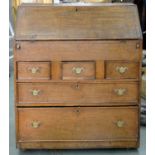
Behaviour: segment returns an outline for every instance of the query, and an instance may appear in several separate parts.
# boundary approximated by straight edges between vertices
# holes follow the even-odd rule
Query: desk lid
[[[121,39],[141,39],[142,37],[137,8],[135,4],[128,4],[105,3],[101,4],[62,4],[56,5],[34,4],[25,4],[21,5],[18,9],[16,27],[16,34],[15,39],[18,40],[98,40]]]

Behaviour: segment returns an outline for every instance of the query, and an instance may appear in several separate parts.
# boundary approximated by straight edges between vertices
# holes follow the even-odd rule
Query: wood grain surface
[[[140,139],[139,129],[140,127],[140,89],[142,50],[142,37],[136,5],[130,4],[105,4],[86,4],[82,6],[78,4],[47,5],[39,4],[24,4],[19,7],[18,11],[16,27],[16,34],[14,44],[14,78],[16,125],[16,137],[17,147],[23,149],[69,149],[104,148],[138,148]]]
[[[119,83],[111,83],[105,84],[107,83],[101,84],[102,83],[95,84],[91,83],[87,84],[83,83],[19,83],[18,86],[18,100],[19,104],[22,103],[42,103],[42,105],[45,103],[51,103],[51,107],[53,102],[54,103],[58,103],[57,105],[59,106],[59,102],[62,106],[62,103],[72,105],[72,103],[76,104],[77,105],[94,105],[99,106],[104,105],[104,103],[110,102],[115,105],[116,104],[121,102],[124,104],[131,104],[125,102],[138,102],[138,87],[137,83],[132,83],[128,84],[128,83],[123,84]],[[120,88],[125,90],[121,96],[117,94]],[[36,91],[39,91],[39,94],[35,96],[31,93],[36,90]],[[117,102],[115,104],[113,103],[113,102]]]
[[[68,107],[60,108],[56,108],[24,108],[26,109],[20,108],[18,109],[19,121],[19,141],[31,142],[40,141],[110,141],[112,140],[117,141],[121,140],[122,141],[136,141],[138,129],[138,107],[108,107],[110,108],[104,107]],[[37,127],[34,127],[32,123],[37,122],[39,123]],[[122,121],[123,125],[118,127],[118,121]]]
[[[16,27],[16,40],[79,40],[83,39],[87,40],[98,39],[142,39],[140,28],[139,20],[137,12],[137,7],[133,4],[128,5],[122,4],[117,5],[113,4],[88,5],[84,6],[76,5],[45,5],[30,4],[26,6],[20,6],[18,10],[17,20]]]

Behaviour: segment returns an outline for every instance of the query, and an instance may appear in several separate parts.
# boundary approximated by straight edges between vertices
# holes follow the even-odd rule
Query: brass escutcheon
[[[39,95],[41,91],[39,90],[35,90],[35,89],[31,91],[33,96],[38,96]]]
[[[126,92],[127,90],[124,88],[120,88],[118,89],[114,89],[114,92],[119,96],[123,96]]]
[[[128,69],[128,67],[122,67],[124,66],[118,67],[117,65],[116,70],[116,71],[120,73],[121,74],[125,73]]]
[[[39,128],[40,124],[40,122],[38,121],[33,121],[31,124],[32,128]]]
[[[118,120],[116,123],[117,127],[121,128],[124,127],[125,122],[121,120]]]
[[[38,67],[33,67],[28,69],[32,74],[36,74],[36,73],[40,72],[40,68]]]
[[[75,74],[79,74],[83,72],[84,70],[84,68],[82,67],[73,67],[72,70]]]

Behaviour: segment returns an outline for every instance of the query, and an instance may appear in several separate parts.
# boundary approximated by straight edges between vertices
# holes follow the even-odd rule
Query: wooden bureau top
[[[135,4],[102,4],[88,5],[84,4],[80,5],[48,5],[42,4],[44,5],[38,4],[22,4],[18,9],[16,28],[16,40],[92,40],[127,39],[142,39],[141,29],[140,27],[137,8]]]

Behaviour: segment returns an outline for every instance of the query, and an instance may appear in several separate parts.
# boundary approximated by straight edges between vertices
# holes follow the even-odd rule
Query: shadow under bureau
[[[138,15],[136,6],[132,4],[108,4],[68,5],[42,5],[27,4],[19,6],[16,27],[16,34],[14,46],[14,71],[16,126],[16,137],[17,147],[24,149],[61,149],[84,148],[137,148],[139,145],[139,129],[140,95],[140,76],[142,49],[142,38]]]

